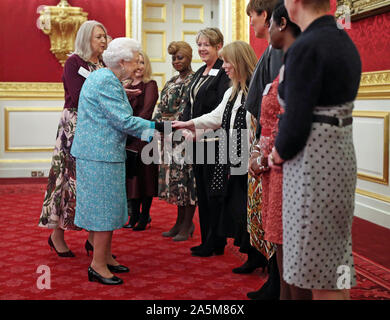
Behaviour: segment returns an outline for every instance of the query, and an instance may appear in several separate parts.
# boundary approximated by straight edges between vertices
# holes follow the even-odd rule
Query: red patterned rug
[[[66,233],[66,240],[72,251],[76,254],[76,258],[59,258],[55,253],[50,251],[47,242],[50,231],[37,226],[44,194],[45,186],[44,180],[38,180],[33,183],[22,180],[1,180],[0,181],[0,214],[3,221],[0,226],[0,300],[7,300],[184,300],[245,300],[247,292],[256,290],[265,282],[267,275],[258,270],[251,275],[239,275],[231,273],[231,269],[242,264],[245,257],[237,251],[230,240],[223,256],[215,256],[207,258],[191,257],[189,248],[199,243],[200,237],[198,223],[192,240],[177,243],[160,235],[174,223],[176,211],[175,207],[155,198],[151,209],[152,227],[142,232],[123,229],[114,232],[113,251],[118,257],[119,262],[130,267],[130,273],[121,275],[124,281],[123,285],[113,287],[87,282],[87,269],[91,259],[85,254],[84,245],[87,235],[85,231],[71,231]],[[355,263],[358,276],[358,285],[351,290],[351,298],[357,300],[379,300],[390,299],[390,270],[360,255],[355,254]],[[50,271],[50,283],[44,283],[51,288],[39,289],[42,275],[47,276]],[[38,268],[44,268],[44,272]],[[197,215],[194,220],[198,221]]]

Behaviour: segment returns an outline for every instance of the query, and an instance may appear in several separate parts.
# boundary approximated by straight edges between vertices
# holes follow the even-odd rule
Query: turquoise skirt
[[[111,231],[122,228],[126,223],[128,219],[128,215],[125,178],[125,162],[104,162],[81,159],[77,158],[76,165],[76,186],[77,190],[76,203],[75,225],[84,229],[91,231]]]

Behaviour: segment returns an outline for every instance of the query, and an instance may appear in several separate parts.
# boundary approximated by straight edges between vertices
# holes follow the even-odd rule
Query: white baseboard
[[[384,227],[390,229],[390,203],[386,203],[378,200],[373,199],[359,195],[356,195],[355,212],[355,216]],[[380,206],[377,203],[374,207],[372,202],[381,202]],[[362,201],[361,197],[367,198]],[[371,199],[368,202],[367,199]]]

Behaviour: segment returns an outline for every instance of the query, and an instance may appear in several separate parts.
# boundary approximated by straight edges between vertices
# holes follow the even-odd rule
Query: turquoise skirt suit
[[[121,83],[111,70],[104,68],[91,73],[85,82],[80,93],[77,124],[74,139],[70,153],[76,158],[76,187],[77,191],[76,204],[75,225],[90,231],[111,231],[121,228],[126,224],[128,217],[125,183],[125,146],[127,135],[138,137],[145,141],[151,141],[156,123],[133,116],[133,112],[124,89]]]

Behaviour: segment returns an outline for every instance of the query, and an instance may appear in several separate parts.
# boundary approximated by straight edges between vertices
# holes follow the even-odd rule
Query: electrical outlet
[[[37,177],[37,171],[31,171],[31,177]]]
[[[37,174],[38,177],[44,177],[44,172],[42,171],[38,171]]]

